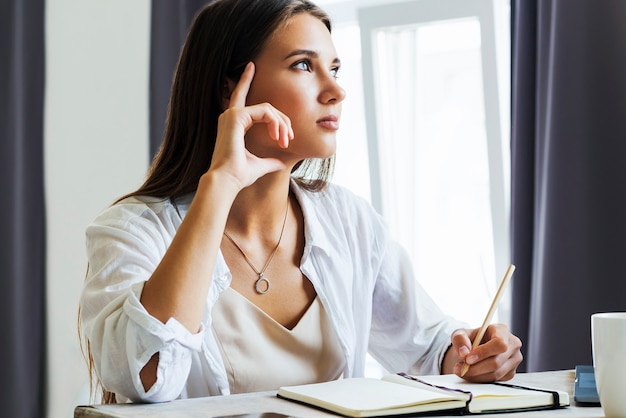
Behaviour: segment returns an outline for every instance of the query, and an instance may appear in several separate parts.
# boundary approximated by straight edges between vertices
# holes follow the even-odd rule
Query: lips
[[[338,130],[339,128],[339,121],[337,117],[333,115],[328,115],[316,121],[317,125],[323,128],[331,130]]]

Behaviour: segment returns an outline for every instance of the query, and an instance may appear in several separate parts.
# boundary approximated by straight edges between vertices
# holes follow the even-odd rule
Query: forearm
[[[149,313],[164,323],[173,316],[193,334],[198,331],[213,273],[228,213],[238,190],[228,182],[220,182],[219,175],[211,173],[202,177],[192,204],[162,260],[150,278],[145,284],[141,297],[141,302]]]

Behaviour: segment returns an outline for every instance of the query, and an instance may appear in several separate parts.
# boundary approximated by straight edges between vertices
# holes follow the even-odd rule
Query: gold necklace
[[[288,197],[288,202],[284,217],[283,223],[278,241],[274,249],[270,255],[263,269],[259,271],[252,263],[248,257],[242,249],[226,231],[224,231],[224,235],[231,241],[236,248],[240,251],[248,265],[253,269],[255,273],[259,276],[255,283],[255,289],[257,293],[264,294],[268,292],[270,288],[270,281],[264,274],[275,255],[280,245],[285,227],[290,204],[290,200]],[[266,283],[264,288],[261,283]]]

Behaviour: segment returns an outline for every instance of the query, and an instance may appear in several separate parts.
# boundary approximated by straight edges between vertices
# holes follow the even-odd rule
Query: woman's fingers
[[[254,123],[265,123],[267,126],[269,136],[274,140],[283,148],[287,148],[290,140],[293,139],[293,132],[290,119],[288,117],[268,103],[256,104],[258,105],[248,106],[245,109],[246,113],[249,118],[245,126],[246,132]]]
[[[241,76],[239,81],[232,92],[230,97],[229,108],[238,107],[245,107],[246,103],[246,98],[250,88],[252,81],[254,77],[255,70],[255,66],[253,62],[249,62],[246,66]]]
[[[471,366],[464,378],[474,382],[483,382],[504,381],[509,380],[515,376],[517,367],[522,360],[522,356],[520,352],[515,352],[511,353],[503,353],[497,356],[490,357],[479,362]],[[462,363],[455,365],[455,373],[461,371]]]
[[[246,99],[250,89],[255,72],[255,66],[253,62],[249,62],[243,72],[230,97],[229,109],[242,108],[249,112],[250,118],[244,122],[244,127],[246,131],[255,123],[266,123],[269,136],[277,142],[281,148],[287,148],[290,140],[294,137],[290,119],[271,105],[266,103],[246,107]]]
[[[522,360],[520,339],[511,333],[506,326],[499,324],[489,325],[481,344],[470,351],[467,347],[468,340],[474,338],[478,330],[457,330],[452,336],[452,344],[458,351],[458,356],[462,361],[455,365],[455,373],[460,375],[464,362],[471,366],[463,377],[471,381],[484,382],[498,380],[507,380],[513,377],[516,369]]]

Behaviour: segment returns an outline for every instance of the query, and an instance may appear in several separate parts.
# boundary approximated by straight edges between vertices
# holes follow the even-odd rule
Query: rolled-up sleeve
[[[82,333],[88,340],[96,372],[105,389],[133,401],[156,402],[171,400],[177,398],[183,389],[189,374],[193,353],[201,351],[206,324],[202,324],[198,333],[192,333],[172,317],[165,324],[149,314],[140,302],[141,293],[145,282],[156,268],[170,243],[178,226],[175,219],[168,218],[144,205],[114,205],[101,215],[87,228],[86,237],[89,266],[80,304]],[[159,356],[156,381],[146,392],[141,382],[139,372],[156,352]]]

